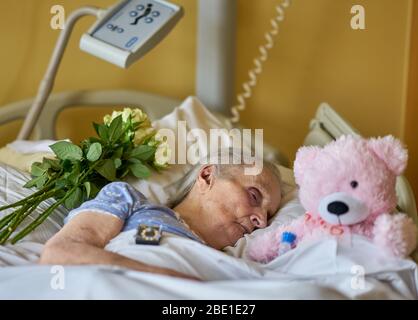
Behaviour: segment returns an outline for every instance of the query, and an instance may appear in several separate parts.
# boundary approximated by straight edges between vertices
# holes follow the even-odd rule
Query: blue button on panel
[[[152,23],[153,22],[153,18],[149,17],[148,16],[145,20],[146,23]]]
[[[145,9],[144,5],[137,5],[136,8],[137,10],[141,11]]]
[[[139,39],[138,37],[134,37],[130,39],[125,45],[126,48],[129,48],[136,43]]]
[[[132,17],[136,17],[138,14],[138,12],[136,11],[132,11],[128,14]]]
[[[153,11],[152,14],[153,18],[154,16],[155,18],[160,16],[160,12],[158,11]]]

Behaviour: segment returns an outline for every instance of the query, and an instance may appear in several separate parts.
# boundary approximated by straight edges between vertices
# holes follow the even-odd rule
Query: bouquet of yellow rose
[[[12,212],[4,216],[0,221],[0,244],[4,244],[24,220],[45,200],[53,198],[57,201],[41,213],[28,225],[15,235],[10,241],[14,243],[23,238],[45,221],[50,214],[61,204],[70,209],[78,207],[85,201],[95,197],[102,187],[110,182],[122,179],[129,174],[141,179],[149,178],[152,169],[158,171],[167,168],[171,153],[167,142],[162,139],[151,125],[147,115],[140,109],[126,108],[122,111],[115,111],[110,115],[106,115],[102,124],[92,123],[98,136],[85,139],[78,145],[65,141],[60,141],[50,146],[57,159],[44,158],[42,162],[35,162],[31,168],[32,179],[23,186],[29,188],[35,187],[39,190],[31,195],[15,203],[0,207],[0,211],[13,208]]]

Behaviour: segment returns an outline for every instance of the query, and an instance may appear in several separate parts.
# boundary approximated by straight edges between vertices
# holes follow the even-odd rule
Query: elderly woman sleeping
[[[194,240],[218,250],[236,243],[238,239],[258,228],[266,227],[268,218],[278,210],[281,199],[281,189],[280,174],[274,165],[264,162],[263,170],[257,175],[245,175],[245,164],[213,164],[197,166],[185,178],[187,185],[170,207],[150,203],[142,194],[125,182],[110,183],[102,189],[95,199],[86,202],[80,207],[70,212],[66,219],[64,227],[46,243],[40,259],[41,264],[79,265],[86,264],[96,264],[115,265],[141,271],[185,278],[193,278],[179,272],[166,268],[149,265],[110,251],[105,250],[105,246],[114,238],[122,232],[138,228],[140,224],[151,225],[158,224],[163,231]]]

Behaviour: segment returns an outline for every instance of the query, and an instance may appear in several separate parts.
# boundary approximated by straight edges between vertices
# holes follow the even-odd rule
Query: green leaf
[[[66,141],[60,141],[56,143],[50,146],[50,147],[59,159],[64,160],[68,159],[69,160],[81,160],[83,155],[81,148],[76,145]]]
[[[95,169],[99,174],[105,178],[110,181],[115,181],[116,179],[116,168],[113,160],[111,159],[106,159],[103,164],[99,167]]]
[[[97,184],[91,183],[90,184],[91,189],[90,194],[90,198],[92,198],[97,197],[95,196],[99,193],[100,189],[95,185]]]
[[[151,174],[151,173],[150,169],[146,166],[140,163],[136,163],[129,166],[130,169],[134,176],[141,179],[145,179],[149,177]]]
[[[115,159],[114,160],[115,168],[118,169],[122,164],[122,163],[121,159],[117,158]]]
[[[131,155],[131,157],[136,158],[140,160],[146,161],[150,159],[150,158],[154,156],[156,149],[153,147],[146,145],[140,145],[132,150]]]
[[[97,161],[100,157],[102,153],[102,147],[100,143],[97,142],[90,145],[86,158],[87,157],[88,160],[92,162]]]
[[[37,178],[40,180],[37,180],[36,185],[37,188],[40,189],[44,186],[47,180],[47,177],[44,175],[41,176]]]
[[[89,182],[85,182],[84,185],[86,191],[86,195],[88,199],[90,197],[91,189],[91,183]]]
[[[37,162],[36,162],[32,164],[31,168],[31,172],[32,176],[36,177],[40,177],[41,176],[45,173],[47,169],[43,169],[41,165],[42,165],[41,163]]]
[[[93,126],[96,133],[96,134],[100,136],[99,131],[100,124],[93,122]]]
[[[123,132],[123,124],[122,115],[120,115],[114,119],[113,120],[110,125],[109,130],[109,141],[116,141],[119,139]]]
[[[57,190],[54,195],[54,198],[57,200],[59,200],[65,197],[67,193],[66,191],[61,189],[62,190]]]
[[[43,170],[44,168],[44,171],[46,171],[51,168],[51,164],[45,161],[43,161],[40,166]]]
[[[72,209],[76,208],[81,205],[83,198],[83,194],[81,188],[76,188],[71,194],[65,201],[65,207],[68,209]]]
[[[67,180],[66,185],[69,186],[71,185],[74,186],[77,184],[78,184],[79,178],[79,173],[76,172],[76,171],[72,171],[67,177]]]
[[[44,156],[43,161],[43,162],[48,164],[50,167],[51,168],[55,171],[59,171],[61,168],[59,164],[59,160],[46,158]]]
[[[113,153],[112,158],[112,159],[121,158],[123,154],[124,149],[122,145],[121,147],[117,148],[115,152]]]
[[[138,159],[134,158],[130,158],[129,160],[128,158],[128,162],[132,164],[138,164],[136,163],[142,164],[142,161]]]
[[[109,130],[107,126],[103,124],[102,124],[98,126],[98,131],[99,137],[103,140],[107,142],[109,140],[109,136],[108,131]]]
[[[42,176],[38,176],[40,177],[37,177],[28,181],[24,186],[26,188],[31,188],[38,185],[40,182],[44,181],[44,177]]]
[[[78,182],[80,177],[81,165],[79,161],[77,161],[73,164],[71,172],[69,173],[64,174],[64,176],[67,180],[67,185],[70,186],[74,186],[79,183]]]
[[[72,164],[70,160],[67,159],[62,162],[62,167],[65,172],[71,171],[72,169]]]
[[[68,186],[67,180],[63,178],[59,179],[55,182],[55,184],[56,188],[61,189],[62,189]]]
[[[35,186],[36,184],[36,179],[40,178],[38,177],[33,179],[32,179],[27,182],[22,186],[25,188],[31,188]]]

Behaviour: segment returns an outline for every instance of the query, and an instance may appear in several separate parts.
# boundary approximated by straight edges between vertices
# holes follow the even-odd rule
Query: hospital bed
[[[391,299],[407,298],[412,299],[418,298],[418,292],[414,291],[418,282],[416,264],[408,260],[382,267],[367,278],[368,287],[362,291],[347,289],[347,276],[332,273],[313,277],[289,275],[263,270],[258,266],[242,259],[235,259],[236,250],[244,245],[251,235],[241,239],[230,255],[196,244],[191,241],[173,237],[168,240],[169,247],[149,248],[141,254],[142,261],[153,264],[156,260],[165,260],[168,266],[211,281],[204,283],[184,283],[185,280],[168,278],[161,276],[141,273],[117,267],[91,266],[65,267],[66,290],[52,290],[50,285],[51,279],[51,269],[47,266],[33,266],[42,248],[41,244],[29,241],[16,244],[14,248],[10,245],[0,248],[0,294],[0,298],[70,299],[143,299],[285,299],[343,299],[347,298],[370,299],[377,297]],[[181,103],[177,100],[136,91],[116,90],[118,91],[85,91],[61,93],[52,95],[37,123],[35,133],[35,139],[55,139],[55,121],[62,110],[76,106],[103,106],[128,105],[132,107],[141,107],[154,119],[160,118],[170,112]],[[304,142],[305,145],[323,145],[342,134],[359,134],[328,105],[324,103],[319,106],[317,113],[313,118]],[[24,117],[31,103],[31,99],[6,105],[0,109],[1,124]],[[398,181],[399,201],[399,209],[408,213],[416,219],[416,209],[413,195],[406,180],[403,178]],[[296,212],[303,213],[303,208],[292,200],[281,209],[279,216],[285,217]],[[286,159],[278,151],[271,148],[271,156],[275,161],[285,163]],[[59,209],[53,218],[61,221],[66,212]],[[108,246],[110,250],[117,249],[118,243],[124,239],[117,239]],[[219,119],[228,125],[223,115],[215,114]],[[17,181],[22,181],[28,177],[21,175]],[[313,262],[302,262],[312,268]],[[372,261],[381,261],[376,256]],[[8,171],[12,175],[21,173]],[[121,238],[132,236],[127,234]],[[129,248],[125,253],[129,256]],[[309,253],[305,257],[313,257]]]

